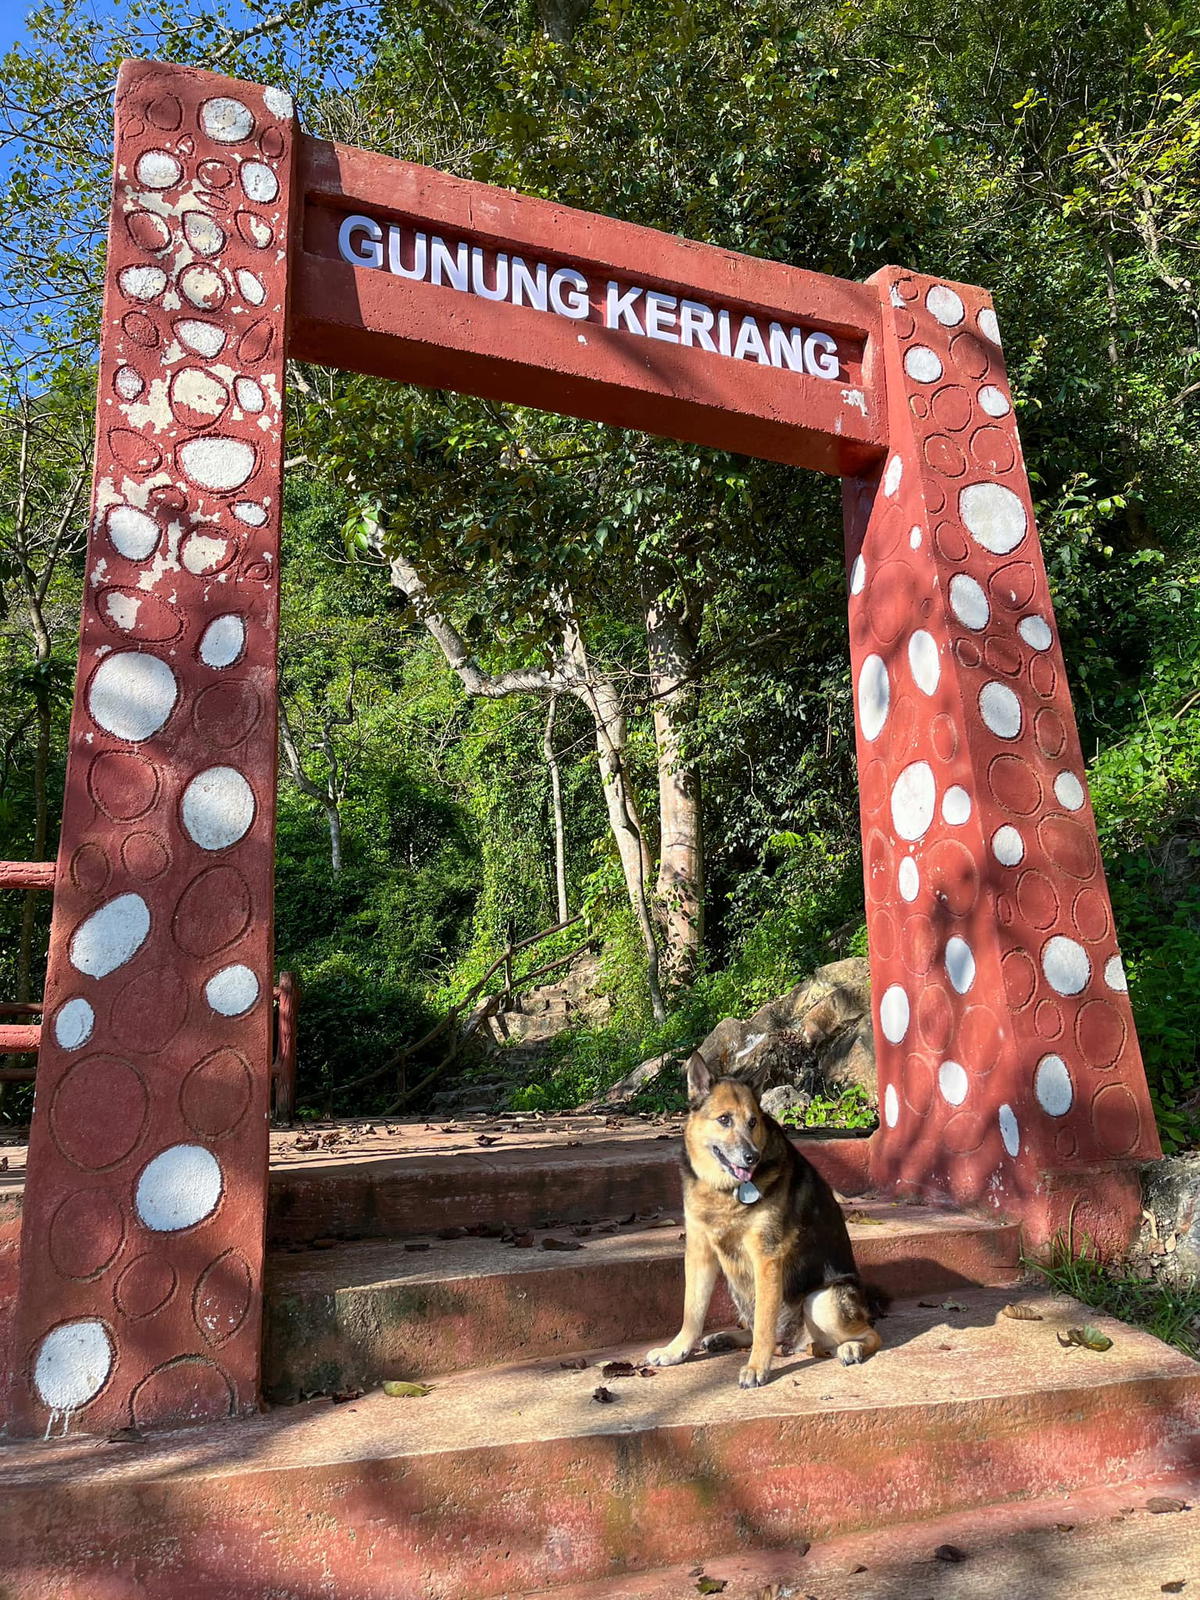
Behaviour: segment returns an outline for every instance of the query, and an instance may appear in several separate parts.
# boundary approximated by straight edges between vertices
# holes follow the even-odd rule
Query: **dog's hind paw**
[[[645,1364],[654,1367],[662,1367],[680,1364],[686,1357],[689,1352],[687,1348],[680,1348],[676,1345],[670,1344],[666,1346],[656,1348],[648,1352],[644,1359]]]
[[[836,1353],[839,1360],[845,1366],[863,1363],[867,1359],[868,1353],[867,1345],[862,1341],[855,1340],[845,1342],[838,1346]]]

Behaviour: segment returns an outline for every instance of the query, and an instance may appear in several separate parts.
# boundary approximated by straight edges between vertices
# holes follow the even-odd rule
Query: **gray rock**
[[[762,1107],[769,1115],[779,1119],[791,1113],[803,1113],[811,1103],[812,1096],[792,1085],[782,1084],[769,1089],[762,1095],[761,1102]]]
[[[1154,1219],[1154,1227],[1144,1229],[1142,1244],[1155,1243],[1160,1247],[1152,1252],[1159,1275],[1178,1282],[1200,1283],[1200,1153],[1166,1157],[1162,1161],[1146,1164],[1142,1170],[1144,1204]],[[1167,1248],[1174,1239],[1173,1248]]]

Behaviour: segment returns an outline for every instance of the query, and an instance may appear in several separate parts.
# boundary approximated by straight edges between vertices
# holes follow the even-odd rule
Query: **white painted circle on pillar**
[[[257,414],[263,411],[265,404],[265,397],[261,385],[252,378],[241,376],[235,380],[234,389],[237,403],[242,410],[248,414]]]
[[[254,130],[255,122],[251,109],[237,99],[222,96],[206,101],[201,110],[201,124],[207,136],[219,143],[237,143],[248,139]]]
[[[959,1107],[966,1098],[969,1087],[968,1076],[963,1066],[956,1061],[947,1059],[940,1064],[938,1075],[939,1091],[948,1104]]]
[[[121,289],[129,298],[144,302],[154,301],[166,287],[167,275],[162,269],[151,265],[138,264],[123,268],[118,277],[118,282]]]
[[[93,719],[99,726],[119,739],[134,743],[148,739],[164,725],[173,711],[178,694],[178,686],[171,668],[157,656],[138,651],[122,651],[107,656],[93,676],[88,692],[88,708]]]
[[[243,190],[250,200],[260,203],[272,203],[280,193],[278,180],[272,169],[263,163],[255,161],[245,161],[240,170],[240,177]]]
[[[918,689],[927,696],[932,696],[937,688],[940,677],[940,664],[937,646],[932,636],[926,630],[918,630],[911,636],[908,646],[908,656],[911,674]]]
[[[898,886],[901,897],[907,902],[911,903],[918,895],[920,884],[919,872],[915,860],[911,857],[906,855],[901,862],[898,871]]]
[[[1011,409],[1010,401],[1001,389],[993,385],[986,385],[980,388],[978,395],[979,404],[985,413],[994,418],[1000,418],[1008,414]]]
[[[944,285],[936,285],[931,287],[926,296],[926,307],[939,323],[948,327],[955,326],[962,322],[965,315],[965,309],[962,299],[955,291]]]
[[[191,780],[184,792],[181,808],[183,824],[190,837],[203,849],[213,851],[227,848],[245,836],[255,817],[255,803],[252,789],[242,774],[230,766],[216,766],[203,771]]]
[[[1056,992],[1065,996],[1072,996],[1079,993],[1088,985],[1091,975],[1090,959],[1081,944],[1064,936],[1055,936],[1043,947],[1041,959],[1043,971],[1047,981]]]
[[[245,625],[242,617],[234,613],[218,616],[208,625],[200,641],[199,652],[201,661],[210,668],[221,669],[229,666],[239,659],[245,646]]]
[[[965,824],[970,818],[972,806],[970,796],[966,789],[959,785],[953,785],[946,790],[942,802],[942,817],[947,824],[954,826]]]
[[[883,994],[880,1005],[880,1024],[885,1037],[890,1043],[897,1044],[903,1040],[908,1030],[910,1019],[910,1004],[907,994],[901,985],[893,984]]]
[[[1037,614],[1033,614],[1022,619],[1018,626],[1018,631],[1024,642],[1037,651],[1043,651],[1049,648],[1053,641],[1053,636],[1049,625],[1044,618]]]
[[[250,305],[257,306],[262,305],[266,298],[266,288],[262,280],[255,274],[245,269],[239,269],[235,275],[236,280],[239,290],[243,297]]]
[[[200,436],[186,441],[179,448],[179,461],[188,475],[197,485],[226,493],[241,486],[252,476],[256,460],[255,451],[250,444],[232,437],[212,434]]]
[[[979,708],[982,719],[991,732],[1001,739],[1014,740],[1020,735],[1022,724],[1022,712],[1019,698],[1009,686],[996,681],[991,681],[984,685],[979,694]]]
[[[850,592],[854,595],[861,593],[865,585],[866,573],[866,568],[863,556],[859,554],[855,559],[852,565],[850,579]]]
[[[178,182],[182,175],[182,166],[174,156],[161,149],[153,149],[143,153],[136,162],[135,172],[137,179],[148,189],[163,190]]]
[[[252,970],[243,964],[233,964],[220,970],[209,979],[205,987],[206,1000],[213,1011],[223,1016],[239,1016],[248,1011],[257,1001],[259,993],[258,979]]]
[[[34,1366],[33,1382],[42,1405],[55,1412],[70,1413],[90,1402],[102,1389],[111,1371],[114,1357],[112,1342],[104,1324],[97,1319],[83,1319],[60,1324],[48,1332],[40,1344]]]
[[[936,782],[928,762],[921,761],[910,764],[903,769],[892,788],[891,809],[893,824],[899,837],[912,842],[923,836],[933,820],[936,801]]]
[[[220,353],[226,341],[226,332],[216,324],[200,319],[183,319],[175,324],[175,330],[182,343],[194,352],[211,359]]]
[[[1002,1140],[1009,1156],[1015,1159],[1020,1151],[1020,1134],[1017,1119],[1010,1105],[1006,1103],[999,1106],[998,1119]]]
[[[1055,778],[1054,791],[1059,802],[1067,810],[1076,811],[1082,808],[1085,798],[1083,786],[1075,774],[1069,771],[1063,771]]]
[[[910,547],[915,550],[921,547],[922,541],[922,531],[919,525],[914,525],[910,531],[909,539]]]
[[[949,588],[950,605],[955,615],[963,625],[975,631],[983,629],[990,619],[990,607],[984,591],[979,583],[971,576],[959,572],[951,578]]]
[[[899,1102],[897,1092],[893,1084],[888,1084],[885,1091],[884,1100],[884,1115],[886,1124],[890,1129],[896,1126],[899,1114]]]
[[[1002,865],[1011,867],[1019,864],[1024,859],[1025,849],[1023,839],[1019,831],[1011,825],[1004,825],[996,830],[992,837],[992,850],[996,860]]]
[[[1048,1115],[1058,1117],[1066,1114],[1073,1102],[1073,1085],[1067,1066],[1061,1057],[1055,1054],[1048,1054],[1039,1061],[1035,1074],[1035,1093],[1041,1107]]]
[[[173,1232],[196,1225],[212,1213],[220,1199],[223,1183],[220,1165],[210,1151],[200,1145],[180,1144],[168,1148],[152,1159],[143,1170],[138,1180],[135,1193],[135,1208],[140,1221],[152,1231]]]
[[[966,994],[975,982],[976,966],[972,950],[966,940],[958,936],[953,936],[947,942],[944,961],[948,978],[958,994]]]
[[[58,1011],[54,1020],[54,1032],[57,1045],[66,1050],[78,1049],[90,1038],[94,1025],[94,1011],[88,1001],[81,997],[74,997],[66,1002]]]
[[[941,361],[933,350],[920,345],[909,348],[904,357],[904,366],[906,374],[915,381],[928,384],[937,381],[942,375],[943,369]]]
[[[106,526],[109,538],[120,554],[131,560],[140,561],[148,558],[155,551],[161,536],[161,529],[155,520],[147,513],[131,505],[119,504],[109,508],[106,519]]]
[[[998,345],[1002,344],[995,312],[992,308],[985,308],[978,313],[977,321],[979,328],[989,340]]]
[[[100,907],[81,923],[72,936],[69,947],[69,959],[77,971],[94,978],[102,978],[127,962],[143,944],[149,932],[151,921],[148,906],[139,894],[127,893],[116,897]]]
[[[882,657],[873,654],[866,657],[860,670],[858,689],[859,720],[864,739],[871,743],[877,738],[885,724],[889,708],[890,692],[887,669]]]
[[[959,494],[959,508],[961,517],[973,539],[986,550],[995,555],[1007,554],[1016,548],[1024,538],[1028,524],[1025,508],[1019,497],[1010,489],[998,483],[988,481],[968,485]]]
[[[903,472],[903,458],[898,454],[894,454],[888,462],[883,481],[883,492],[885,496],[890,497],[894,495],[899,487]]]
[[[1121,955],[1115,955],[1107,961],[1104,970],[1104,978],[1108,987],[1115,992],[1126,993],[1128,988],[1126,976]]]
[[[282,119],[290,119],[293,114],[293,104],[292,97],[287,92],[274,87],[269,87],[264,90],[264,102],[272,114]]]

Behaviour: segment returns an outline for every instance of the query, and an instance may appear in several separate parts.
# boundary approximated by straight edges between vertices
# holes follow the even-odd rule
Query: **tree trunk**
[[[656,909],[665,934],[664,964],[669,987],[687,984],[694,975],[702,944],[704,883],[702,812],[699,779],[687,751],[687,739],[697,716],[696,655],[701,618],[687,602],[672,605],[659,596],[645,607],[654,726],[657,750],[660,823],[659,867],[656,886]]]
[[[620,859],[625,885],[645,948],[648,987],[654,1019],[661,1022],[666,1016],[659,975],[659,954],[650,905],[651,860],[625,764],[626,721],[619,691],[612,681],[593,672],[569,594],[555,596],[555,607],[561,630],[562,652],[551,668],[516,668],[494,675],[482,669],[452,621],[440,611],[420,574],[404,556],[389,552],[391,582],[402,591],[469,695],[500,699],[519,692],[570,693],[587,706],[592,717],[606,809]]]
[[[566,921],[569,915],[568,907],[566,873],[565,822],[560,769],[554,742],[554,733],[557,705],[557,696],[552,695],[549,702],[543,742],[543,751],[550,778],[551,806],[554,846],[554,865],[557,920]]]

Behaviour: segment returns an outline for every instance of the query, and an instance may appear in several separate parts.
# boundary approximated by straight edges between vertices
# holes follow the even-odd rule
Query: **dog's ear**
[[[694,1051],[688,1060],[687,1069],[687,1082],[689,1101],[693,1106],[700,1104],[709,1094],[714,1080],[711,1072],[703,1057],[698,1051]]]

